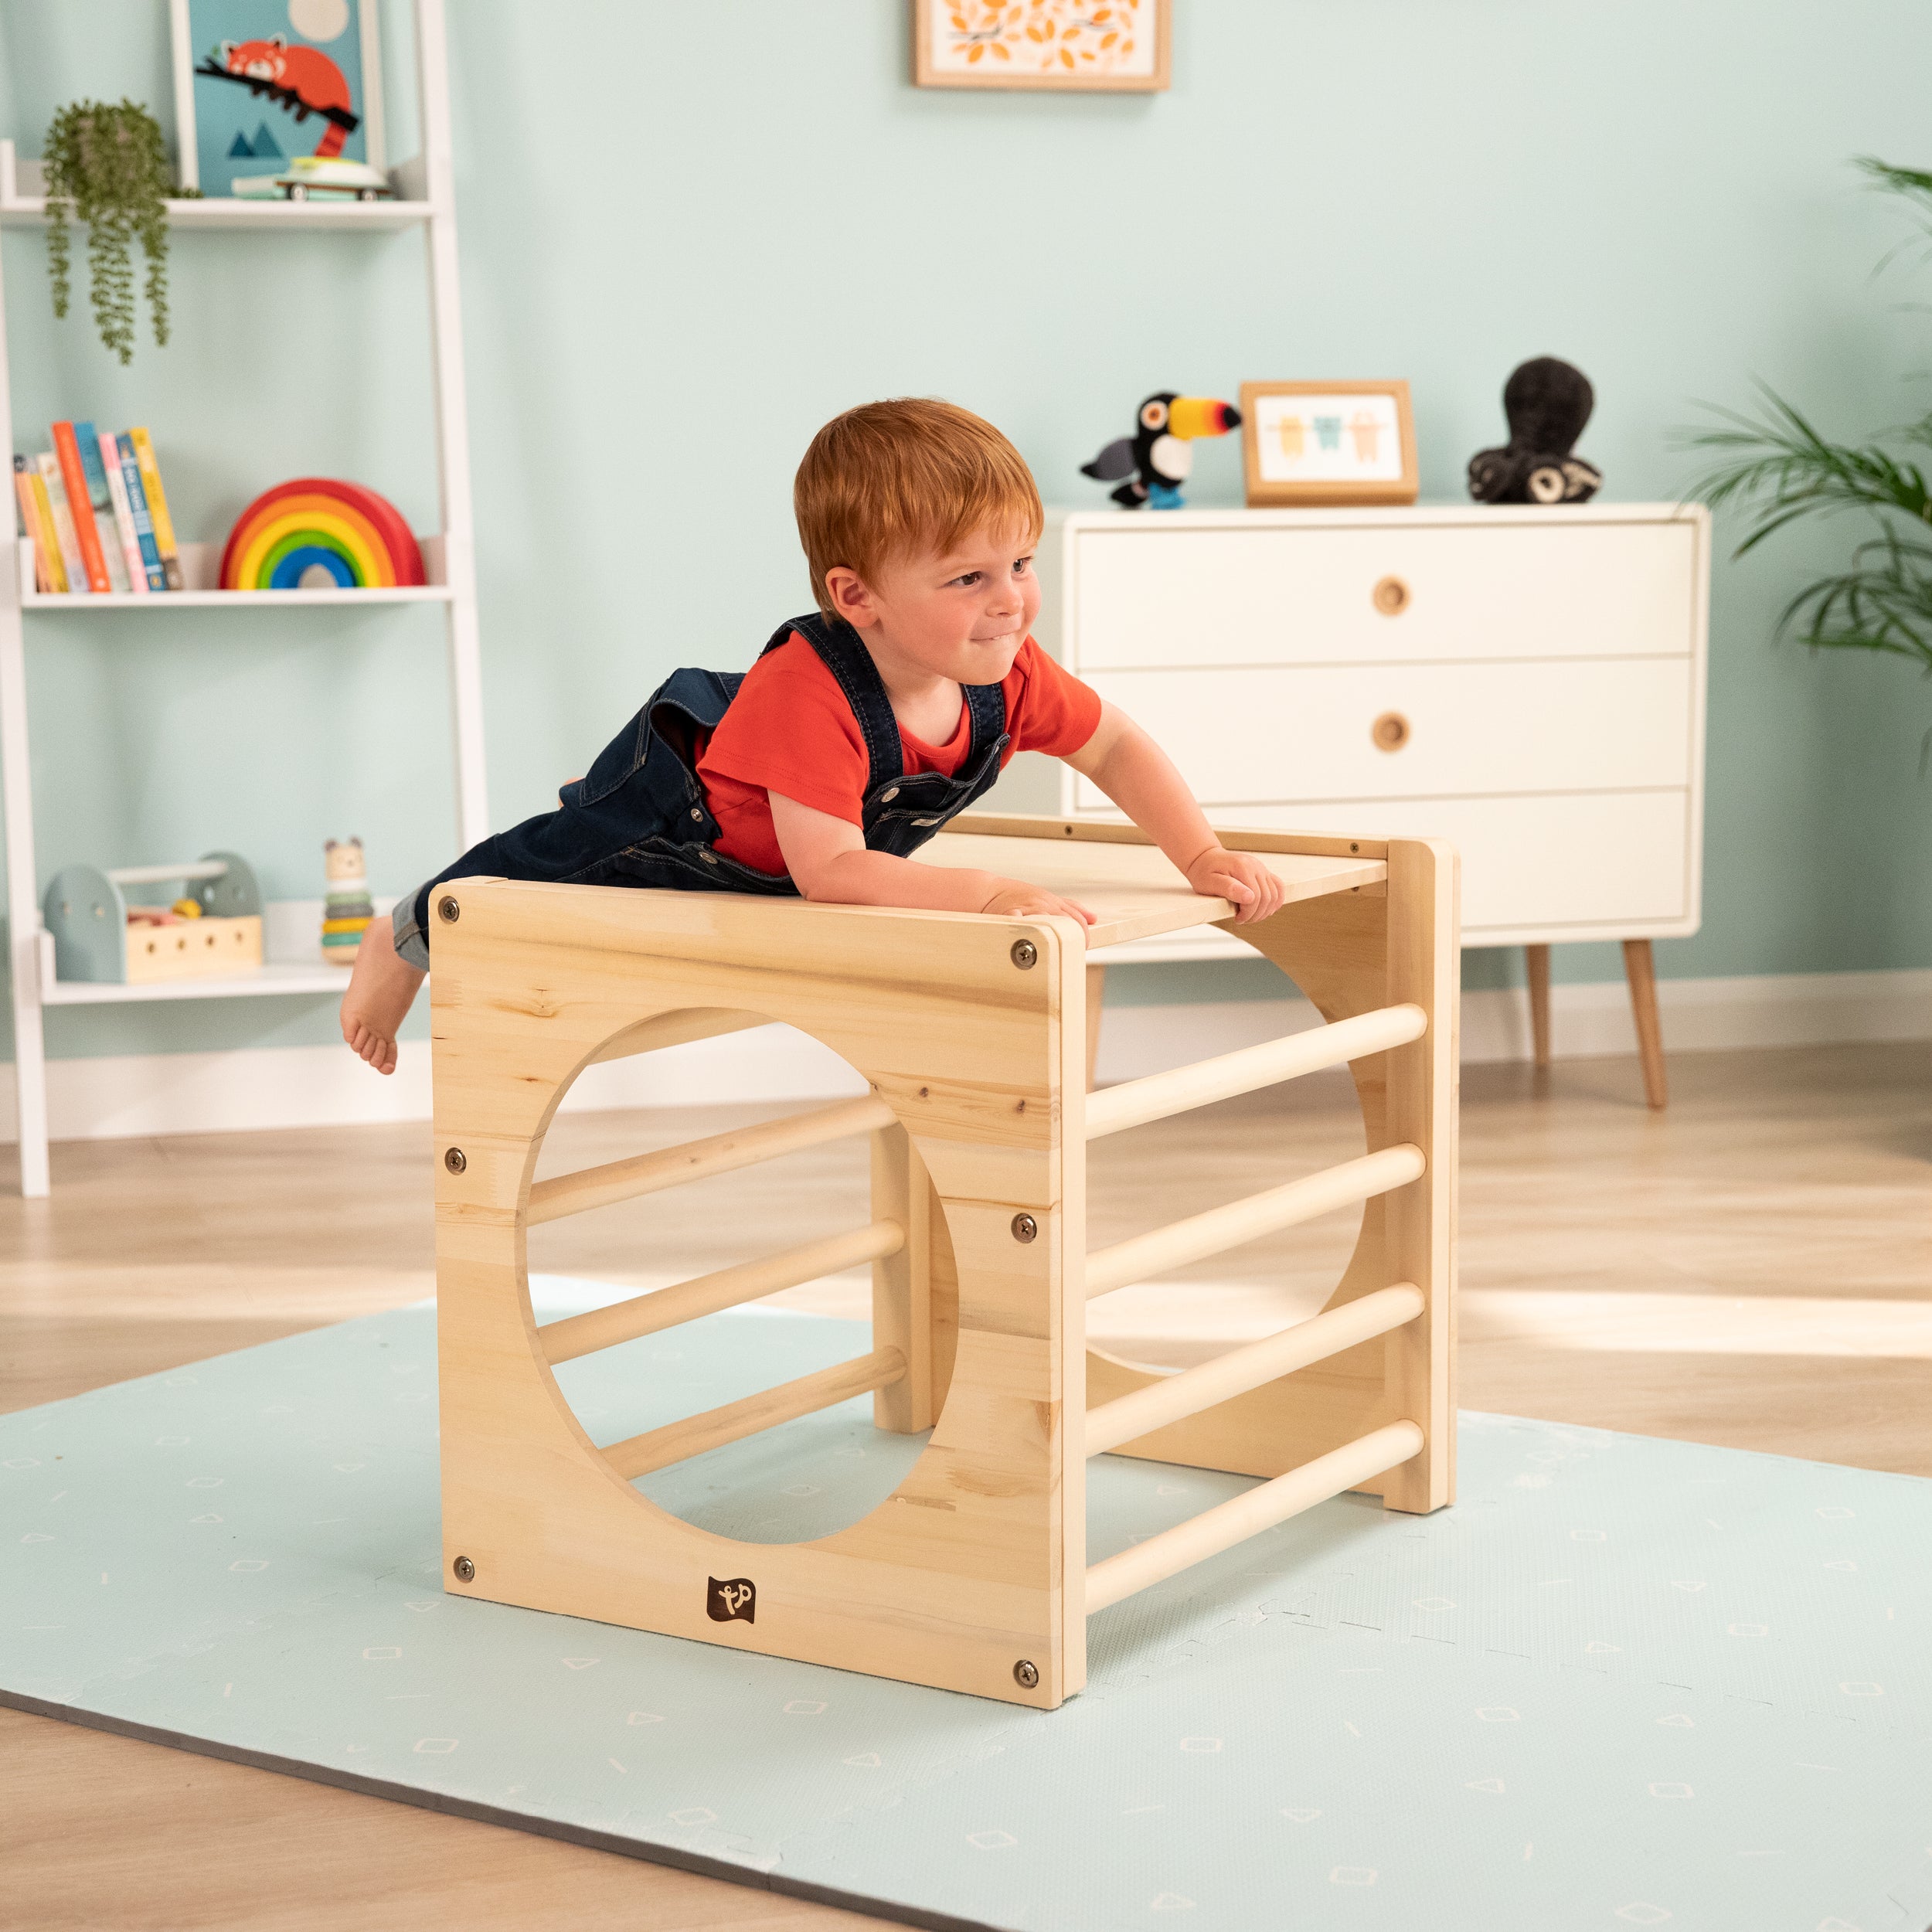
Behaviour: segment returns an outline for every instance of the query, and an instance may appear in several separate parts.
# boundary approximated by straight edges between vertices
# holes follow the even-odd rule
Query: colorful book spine
[[[41,452],[36,459],[43,485],[48,495],[55,532],[61,551],[70,594],[88,594],[91,587],[66,493],[64,475],[56,451]]]
[[[67,574],[64,554],[60,544],[52,504],[46,481],[36,458],[29,465],[29,481],[47,546],[50,590],[57,594],[67,594],[72,588]]]
[[[128,430],[138,464],[142,485],[152,525],[153,536],[168,590],[179,591],[185,587],[185,578],[175,531],[155,454],[147,428],[137,427]]]
[[[75,427],[87,473],[97,524],[108,556],[109,573],[116,590],[137,594],[148,594],[147,580],[120,470],[118,455],[113,436],[97,431],[92,423],[77,423]]]
[[[52,433],[72,521],[90,591],[105,594],[114,588],[104,548],[96,523],[87,472],[83,463],[83,447],[73,422],[63,421],[53,423]],[[94,450],[94,466],[100,468],[97,447]]]
[[[19,507],[22,533],[30,542],[33,560],[36,589],[45,594],[53,587],[48,566],[46,539],[41,528],[38,505],[32,489],[32,474],[26,457],[16,454],[13,459],[15,490]]]
[[[130,436],[124,434],[114,439],[124,493],[127,498],[138,546],[136,555],[148,592],[165,592],[168,587],[155,542],[151,512],[148,505],[137,456]]]

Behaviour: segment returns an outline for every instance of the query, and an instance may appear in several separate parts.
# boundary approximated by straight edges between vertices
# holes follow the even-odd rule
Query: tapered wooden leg
[[[1088,964],[1086,969],[1086,1069],[1087,1090],[1094,1089],[1107,968],[1104,965]]]
[[[1531,944],[1525,947],[1532,1022],[1534,1064],[1539,1067],[1548,1066],[1551,1059],[1549,995],[1550,947],[1546,944]]]
[[[1664,1110],[1668,1102],[1667,1079],[1657,1000],[1655,969],[1651,941],[1645,939],[1624,940],[1623,949],[1648,1104],[1652,1110]]]

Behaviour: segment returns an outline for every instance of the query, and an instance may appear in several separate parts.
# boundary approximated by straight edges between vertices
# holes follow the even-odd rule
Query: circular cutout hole
[[[1337,1066],[1106,1136],[1089,1146],[1087,1181],[1089,1255],[1122,1240],[1362,1155],[1367,1145],[1361,1109],[1349,1070]],[[1345,1270],[1359,1236],[1362,1212],[1359,1206],[1281,1230],[1088,1301],[1084,1318],[1090,1348],[1133,1366],[1186,1369],[1319,1313]],[[1267,1015],[1243,1045],[1319,1022],[1286,973],[1257,953],[1252,961],[1230,962],[1216,969]],[[1155,1063],[1134,1065],[1136,1074],[1198,1057],[1170,1037]],[[1089,1467],[1089,1483],[1111,1481],[1100,1459]]]
[[[623,1111],[558,1111],[539,1155],[536,1185],[606,1164],[689,1148],[677,1167],[699,1164],[702,1177],[532,1226],[528,1238],[531,1298],[539,1326],[668,1291],[851,1235],[893,1215],[889,1176],[874,1206],[873,1161],[890,1165],[896,1134],[860,1130],[729,1171],[713,1171],[705,1150],[869,1097],[869,1084],[838,1054],[797,1029],[772,1023],[604,1063],[580,1076],[579,1107],[601,1110],[631,1097]],[[873,1325],[873,1264],[863,1258],[833,1261],[803,1281],[556,1363],[557,1389],[592,1441],[607,1450],[742,1403],[776,1397],[784,1385],[851,1364],[900,1339]],[[793,1543],[830,1536],[872,1513],[905,1480],[927,1437],[875,1426],[873,1392],[859,1393],[629,1478],[656,1506],[698,1528],[749,1543]],[[931,1219],[935,1406],[943,1403],[957,1321],[951,1304],[952,1255],[942,1217]],[[733,1091],[788,1092],[784,1103],[737,1104]],[[896,1253],[880,1263],[889,1283],[900,1277]]]
[[[1410,740],[1412,733],[1409,721],[1400,712],[1390,711],[1378,716],[1372,726],[1372,740],[1377,747],[1386,753],[1393,753],[1403,748]]]
[[[1412,594],[1406,582],[1399,577],[1391,575],[1384,577],[1376,583],[1372,592],[1372,600],[1376,609],[1383,614],[1392,616],[1402,614],[1412,601]]]

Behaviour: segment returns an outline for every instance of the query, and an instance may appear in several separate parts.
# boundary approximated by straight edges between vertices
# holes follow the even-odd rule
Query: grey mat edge
[[[362,1777],[298,1759],[213,1740],[43,1699],[0,1685],[0,1707],[367,1796],[626,1857],[762,1891],[786,1896],[927,1932],[1002,1932],[988,1920],[963,1918],[883,1900],[711,1856],[547,1818],[381,1778]]]

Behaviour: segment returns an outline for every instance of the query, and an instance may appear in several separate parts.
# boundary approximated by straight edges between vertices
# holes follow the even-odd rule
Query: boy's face
[[[1032,566],[1032,532],[1025,528],[986,531],[964,539],[953,549],[893,560],[874,570],[870,583],[845,569],[828,572],[827,583],[835,606],[873,650],[902,660],[906,665],[963,684],[996,684],[1007,675],[1039,612],[1041,591]]]

